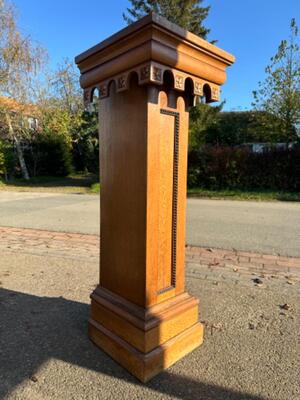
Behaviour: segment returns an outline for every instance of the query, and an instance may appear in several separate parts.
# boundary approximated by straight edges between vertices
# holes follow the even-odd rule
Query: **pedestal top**
[[[143,18],[79,55],[75,60],[81,72],[81,85],[85,92],[85,100],[89,101],[95,88],[99,89],[100,97],[107,97],[110,82],[115,80],[117,91],[127,90],[130,73],[134,72],[138,74],[140,84],[152,83],[157,84],[163,84],[163,76],[166,71],[171,71],[174,78],[174,89],[179,90],[184,90],[186,81],[189,77],[192,81],[195,95],[202,96],[206,84],[210,92],[209,101],[219,101],[219,88],[226,80],[226,68],[234,62],[235,58],[230,54],[210,43],[170,22],[164,18],[153,13],[151,13]]]

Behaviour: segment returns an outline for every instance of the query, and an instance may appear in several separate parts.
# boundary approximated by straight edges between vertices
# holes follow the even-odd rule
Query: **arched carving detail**
[[[168,89],[172,89],[175,88],[175,77],[173,71],[170,69],[165,69],[163,72],[162,82],[164,86],[168,87]]]
[[[116,79],[110,79],[103,87],[104,92],[103,93],[103,97],[109,97],[110,94],[113,93],[117,92],[117,84]]]
[[[187,77],[185,81],[184,91],[185,93],[186,100],[186,104],[187,108],[191,107],[195,105],[195,99],[196,97],[194,93],[195,92],[194,87],[195,89],[195,84],[193,79],[191,77]]]
[[[206,103],[210,103],[211,102],[212,94],[212,90],[209,84],[207,83],[205,83],[203,87],[203,96],[205,97]]]
[[[133,70],[127,74],[126,85],[126,89],[129,89],[133,81],[136,81],[139,85],[140,83],[140,77],[138,71],[134,70]]]
[[[90,97],[91,95],[90,101],[93,102],[95,97],[97,97],[99,100],[100,96],[100,91],[97,85],[96,87],[95,87],[91,90],[91,94]]]
[[[96,86],[84,90],[84,100],[85,104],[92,101],[93,97],[93,90],[97,87],[100,93],[99,98],[101,99],[109,96],[109,91],[108,87],[113,80],[115,83],[116,92],[121,92],[130,88],[130,82],[132,74],[136,74],[140,85],[152,84],[159,85],[165,85],[167,75],[170,84],[170,76],[172,76],[172,86],[169,87],[176,91],[185,92],[188,96],[190,105],[194,103],[195,97],[199,96],[201,97],[205,96],[206,102],[209,103],[217,101],[220,101],[220,89],[219,85],[214,84],[172,68],[163,65],[153,61],[143,64],[142,64],[100,83]]]

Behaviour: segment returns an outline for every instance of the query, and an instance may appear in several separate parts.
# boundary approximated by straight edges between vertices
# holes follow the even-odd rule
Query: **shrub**
[[[2,178],[7,179],[8,177],[9,176],[13,174],[15,166],[15,162],[16,162],[12,145],[11,144],[4,141],[0,140],[0,179]]]
[[[96,112],[89,113],[87,112],[83,112],[80,126],[78,128],[75,135],[73,131],[73,160],[74,166],[77,171],[81,171],[90,172],[99,175],[99,148],[98,121],[98,117]]]
[[[5,155],[2,147],[2,142],[0,142],[0,178],[6,177],[5,176],[6,172],[5,161]]]
[[[26,151],[25,154],[27,165],[30,171],[30,176],[68,176],[72,171],[72,159],[70,146],[62,135],[54,134],[47,134],[39,134]]]
[[[300,147],[286,150],[271,150],[261,153],[253,153],[246,149],[227,147],[210,147],[206,146],[198,150],[191,151],[189,155],[188,186],[191,188],[196,187],[200,187],[208,189],[266,189],[288,191],[300,191]]]
[[[73,157],[73,163],[77,171],[92,172],[90,173],[99,174],[99,145],[98,140],[92,137],[85,135],[79,140],[75,143],[73,143],[73,151],[72,149]]]

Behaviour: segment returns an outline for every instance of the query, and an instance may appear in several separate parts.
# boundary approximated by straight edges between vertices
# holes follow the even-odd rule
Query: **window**
[[[38,121],[37,119],[33,117],[29,117],[28,119],[28,123],[29,129],[30,129],[34,130],[38,128]]]

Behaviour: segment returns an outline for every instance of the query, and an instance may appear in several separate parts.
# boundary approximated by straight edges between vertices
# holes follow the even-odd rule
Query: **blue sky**
[[[228,70],[228,78],[222,90],[222,98],[226,100],[225,110],[242,110],[251,108],[252,92],[257,86],[258,81],[264,79],[264,68],[269,63],[270,57],[274,54],[281,39],[288,37],[290,19],[295,17],[300,27],[300,0],[288,0],[284,1],[276,0],[206,0],[205,5],[211,4],[211,11],[205,25],[212,30],[208,40],[217,39],[219,46],[236,56],[237,60],[235,65]],[[112,0],[108,1],[98,0],[14,0],[19,12],[19,22],[23,33],[30,35],[48,49],[52,67],[66,57],[73,58],[78,54],[124,27],[125,23],[122,17],[122,13],[129,4],[128,0]]]

